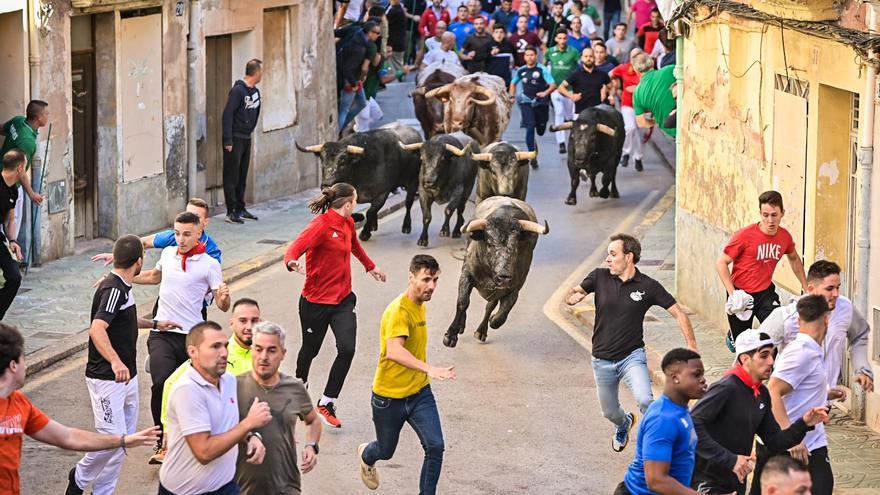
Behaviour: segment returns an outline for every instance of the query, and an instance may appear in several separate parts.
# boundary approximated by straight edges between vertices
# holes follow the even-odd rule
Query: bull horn
[[[364,148],[362,147],[352,145],[348,145],[346,148],[347,153],[354,154],[363,154],[364,152]]]
[[[300,145],[295,140],[295,145],[297,149],[301,152],[316,153],[316,154],[321,152],[323,148],[324,144],[323,143],[304,147]]]
[[[487,100],[478,100],[472,97],[471,100],[476,104],[482,106],[487,106],[494,105],[497,97],[495,93],[488,89],[482,86],[477,86],[474,91],[487,97]]]
[[[570,121],[568,121],[556,126],[550,126],[549,130],[552,132],[556,132],[564,130],[571,130],[574,124]]]
[[[522,231],[532,232],[541,235],[549,233],[549,225],[546,220],[543,226],[535,222],[524,220],[518,220]]]
[[[469,222],[461,228],[461,233],[469,233],[475,231],[480,231],[485,230],[487,223],[487,219],[476,219]]]
[[[463,156],[464,154],[464,150],[456,147],[453,145],[449,144],[445,144],[445,149],[449,152],[459,157]]]
[[[452,84],[449,84],[436,88],[430,91],[426,92],[424,96],[427,98],[435,98],[440,97],[451,90],[450,85]]]
[[[537,151],[519,151],[515,153],[516,158],[518,161],[525,160],[530,160],[535,159],[538,153]]]
[[[424,143],[418,142],[420,143],[405,144],[399,141],[398,140],[399,145],[403,151],[416,151],[420,150],[423,144]]]
[[[603,124],[597,124],[597,130],[612,137],[616,135],[616,133],[615,129]]]
[[[472,155],[472,159],[478,161],[491,161],[492,157],[492,153],[476,153]]]

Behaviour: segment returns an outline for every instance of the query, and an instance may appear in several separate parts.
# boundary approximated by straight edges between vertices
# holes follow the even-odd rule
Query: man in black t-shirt
[[[89,335],[88,358],[85,375],[95,420],[96,431],[107,434],[130,435],[134,433],[138,418],[139,400],[137,374],[137,341],[139,328],[156,328],[164,330],[181,326],[169,321],[152,321],[139,318],[132,290],[132,279],[140,272],[143,265],[143,247],[139,237],[127,234],[117,240],[113,248],[114,270],[102,280],[93,297]],[[91,484],[93,493],[112,493],[116,486],[125,452],[120,448],[87,453],[69,472],[66,495],[79,495]]]
[[[609,91],[610,79],[607,73],[596,68],[593,48],[584,48],[581,57],[581,65],[571,73],[567,79],[559,86],[559,93],[575,102],[575,110],[578,114],[585,109],[598,105],[606,100]]]
[[[3,231],[0,235],[0,267],[4,280],[3,286],[0,290],[0,320],[4,319],[7,311],[16,296],[21,283],[21,274],[19,268],[19,262],[22,258],[22,251],[17,242],[17,220],[15,216],[15,205],[18,198],[18,188],[17,184],[25,175],[26,156],[20,149],[11,149],[2,156],[2,181],[0,181],[0,215],[3,225]]]
[[[633,394],[642,413],[646,411],[653,399],[643,336],[644,332],[643,323],[645,315],[651,306],[657,305],[665,309],[677,320],[688,348],[695,351],[697,347],[692,326],[687,316],[674,299],[659,282],[641,273],[635,266],[640,259],[641,247],[638,239],[626,234],[616,234],[610,238],[606,260],[607,268],[597,268],[584,279],[581,284],[570,289],[566,302],[571,306],[583,300],[587,294],[594,293],[596,313],[592,341],[592,364],[601,409],[604,417],[616,425],[616,431],[612,439],[612,449],[620,453],[627,445],[630,431],[635,422],[635,414],[624,411],[619,403],[618,392],[620,380],[624,381]]]
[[[472,73],[484,71],[486,67],[486,60],[492,56],[490,52],[493,45],[493,38],[486,31],[486,21],[481,17],[474,19],[474,25],[475,31],[465,41],[462,47],[460,57],[468,71]]]

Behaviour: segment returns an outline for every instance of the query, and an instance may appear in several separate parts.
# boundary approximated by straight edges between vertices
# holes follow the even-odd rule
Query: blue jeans
[[[617,10],[607,11],[603,11],[603,35],[604,33],[603,39],[605,40],[609,39],[609,35],[617,24],[621,21],[621,10]]]
[[[644,414],[653,400],[651,385],[647,364],[645,348],[638,348],[622,359],[615,361],[592,358],[592,363],[600,405],[604,417],[618,426],[624,426],[626,419],[626,413],[620,405],[618,394],[620,381],[623,380],[634,396],[640,411]]]
[[[425,452],[419,483],[419,495],[434,495],[441,471],[444,443],[440,420],[435,400],[430,387],[426,386],[417,393],[402,399],[394,399],[372,394],[371,405],[377,440],[368,444],[363,453],[362,460],[369,465],[373,465],[379,460],[390,460],[394,454],[404,422],[409,423],[418,436]]]
[[[339,98],[339,114],[338,119],[340,131],[353,120],[358,113],[366,107],[367,101],[363,89],[353,92],[340,91]]]

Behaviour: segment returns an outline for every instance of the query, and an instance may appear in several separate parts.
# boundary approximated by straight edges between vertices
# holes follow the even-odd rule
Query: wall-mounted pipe
[[[188,11],[189,30],[187,44],[187,119],[186,125],[187,147],[187,191],[188,199],[198,195],[197,184],[198,177],[197,158],[198,118],[196,96],[197,74],[196,65],[199,61],[198,51],[199,41],[199,30],[200,4],[199,0],[190,0]]]

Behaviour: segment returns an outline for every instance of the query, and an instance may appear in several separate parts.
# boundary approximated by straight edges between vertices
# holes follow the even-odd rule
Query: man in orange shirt
[[[17,328],[0,323],[0,445],[4,445],[0,452],[0,493],[17,495],[21,492],[19,470],[21,458],[23,435],[27,435],[41,442],[74,451],[92,451],[153,445],[158,439],[158,427],[153,427],[131,435],[105,435],[65,426],[52,420],[30,402],[28,398],[19,390],[25,383],[26,369],[24,358],[24,340]]]

